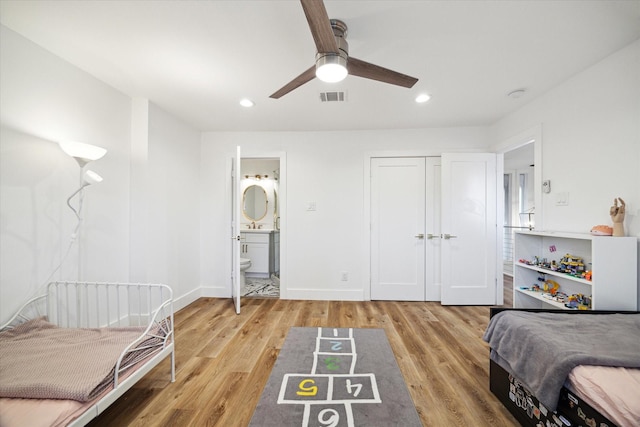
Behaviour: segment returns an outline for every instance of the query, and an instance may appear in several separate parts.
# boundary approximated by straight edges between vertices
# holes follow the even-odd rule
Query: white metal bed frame
[[[113,381],[113,389],[97,401],[69,425],[75,427],[83,426],[100,414],[151,370],[169,355],[171,356],[171,382],[175,382],[175,363],[173,301],[172,290],[168,285],[159,284],[117,283],[105,282],[50,282],[45,293],[26,302],[9,321],[0,327],[0,332],[24,322],[45,315],[48,321],[60,327],[71,328],[87,328],[147,326],[143,333],[123,350],[116,364]],[[124,379],[120,380],[121,373],[131,365],[123,366],[122,361],[138,344],[149,338],[160,338],[160,344],[154,346],[153,353],[144,364]]]

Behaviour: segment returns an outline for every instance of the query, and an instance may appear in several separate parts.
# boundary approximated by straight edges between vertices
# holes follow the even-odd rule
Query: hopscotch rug
[[[333,328],[314,328],[292,327],[289,331],[279,355],[253,415],[250,426],[306,426],[341,427],[366,426],[398,426],[409,427],[422,425],[383,329]]]

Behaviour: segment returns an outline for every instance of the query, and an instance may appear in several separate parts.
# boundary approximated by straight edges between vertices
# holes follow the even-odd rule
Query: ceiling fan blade
[[[300,0],[306,17],[318,52],[321,53],[338,53],[338,47],[330,21],[325,7],[323,1],[315,0]]]
[[[283,96],[316,77],[315,72],[316,68],[314,64],[313,66],[306,70],[298,76],[281,88],[271,95],[270,94],[270,98],[277,99]]]
[[[349,75],[351,75],[376,80],[382,82],[409,88],[413,87],[418,80],[419,79],[384,68],[349,56],[347,67]]]

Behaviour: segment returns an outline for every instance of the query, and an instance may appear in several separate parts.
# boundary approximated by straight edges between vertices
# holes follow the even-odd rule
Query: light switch
[[[556,194],[556,206],[568,206],[569,204],[569,193],[567,192],[561,192]]]

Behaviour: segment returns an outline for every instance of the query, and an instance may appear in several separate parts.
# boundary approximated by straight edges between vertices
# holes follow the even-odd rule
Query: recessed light
[[[431,96],[429,94],[423,93],[424,94],[420,94],[415,98],[415,102],[420,103],[425,103],[430,100]]]
[[[245,98],[241,100],[240,103],[241,106],[249,108],[249,107],[253,107],[255,104],[253,101],[247,98]]]

